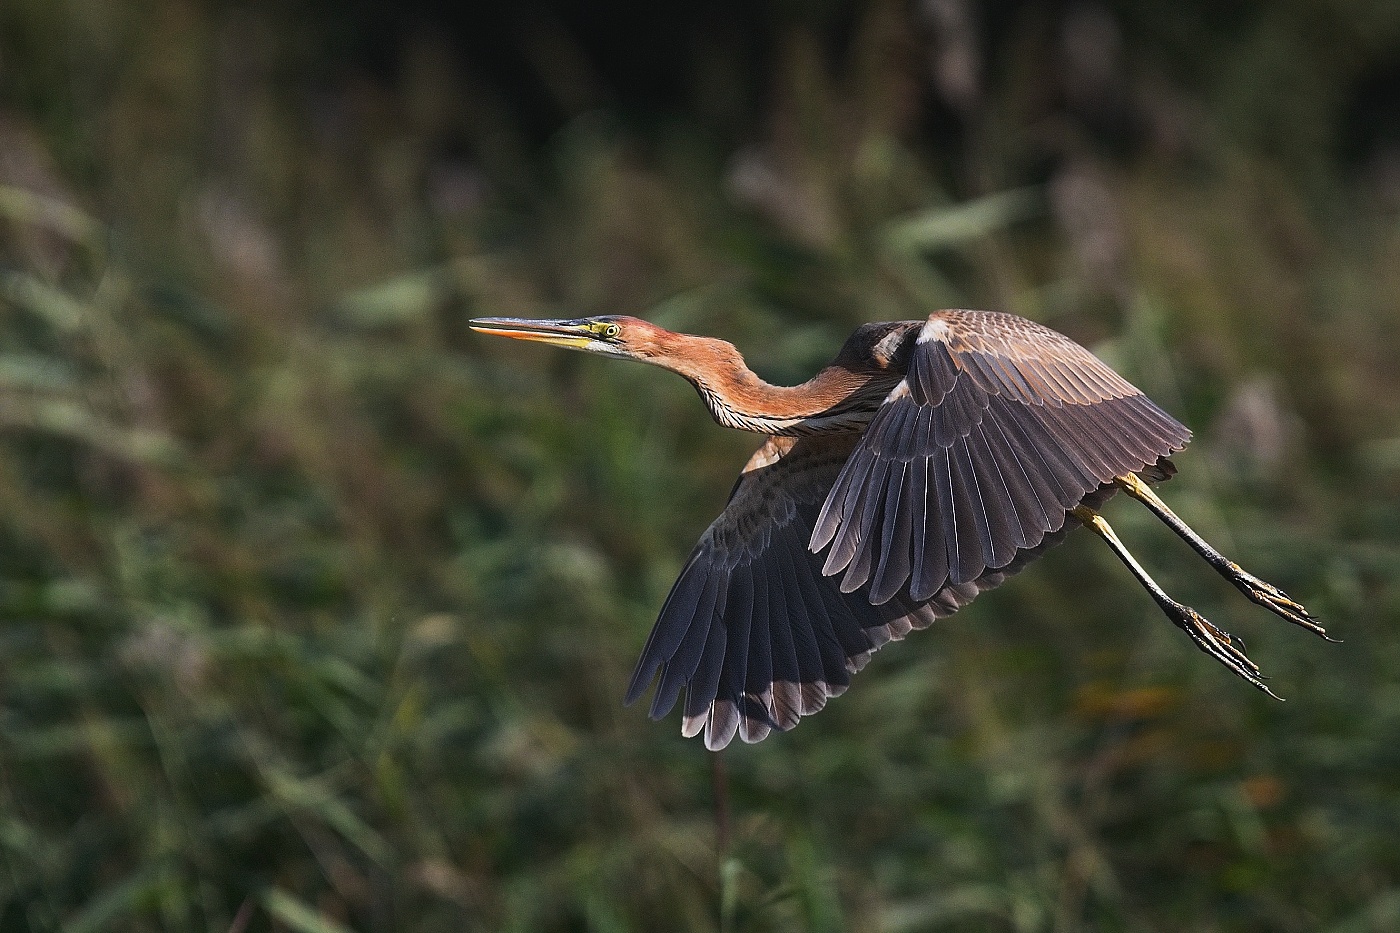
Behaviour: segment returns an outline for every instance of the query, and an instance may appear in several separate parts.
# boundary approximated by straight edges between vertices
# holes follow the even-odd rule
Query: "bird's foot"
[[[1276,699],[1281,699],[1264,682],[1258,666],[1244,654],[1243,642],[1216,626],[1191,607],[1168,599],[1161,606],[1174,624],[1186,632],[1200,649],[1217,660],[1228,669],[1263,692]]]
[[[1327,641],[1336,643],[1340,640],[1330,636],[1315,616],[1281,589],[1247,572],[1231,561],[1228,566],[1230,581],[1252,601],[1266,608],[1290,622],[1313,632]]]
[[[1215,639],[1232,648],[1237,649],[1240,656],[1244,658],[1244,653],[1247,649],[1244,640],[1215,625],[1203,616],[1188,607],[1183,606],[1182,609],[1190,613],[1195,613],[1195,617],[1199,624]]]

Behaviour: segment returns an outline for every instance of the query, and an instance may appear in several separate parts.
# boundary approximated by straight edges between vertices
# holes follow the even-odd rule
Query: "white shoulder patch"
[[[892,358],[896,352],[899,345],[908,333],[898,330],[893,330],[882,338],[873,348],[873,355],[879,358],[887,360]]]
[[[917,339],[917,343],[921,345],[931,341],[945,342],[950,333],[949,325],[944,320],[937,318],[931,318],[928,322],[924,324]]]

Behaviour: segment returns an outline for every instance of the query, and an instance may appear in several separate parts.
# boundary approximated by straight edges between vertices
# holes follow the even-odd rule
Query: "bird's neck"
[[[774,435],[795,436],[863,428],[890,387],[872,373],[858,373],[839,365],[830,365],[803,384],[790,387],[771,385],[749,369],[739,351],[727,341],[690,335],[676,335],[678,346],[657,363],[683,376],[695,386],[717,422],[728,427]]]

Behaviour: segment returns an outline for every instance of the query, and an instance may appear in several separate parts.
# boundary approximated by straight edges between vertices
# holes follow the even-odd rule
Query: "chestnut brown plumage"
[[[725,510],[702,536],[662,608],[625,695],[629,704],[657,682],[650,715],[660,719],[685,694],[682,731],[718,750],[737,736],[750,743],[791,727],[841,693],[874,650],[953,612],[1015,573],[1082,524],[1104,539],[1166,613],[1201,649],[1262,691],[1270,692],[1237,640],[1161,590],[1124,547],[1097,509],[1120,488],[1142,502],[1249,598],[1294,623],[1327,637],[1316,619],[1279,589],[1241,570],[1197,535],[1148,488],[1176,472],[1168,456],[1188,444],[1189,431],[1091,353],[1055,331],[1011,314],[946,309],[923,320],[866,324],[851,336],[831,364],[801,386],[778,388],[759,379],[727,341],[669,332],[637,318],[610,316],[572,320],[476,319],[473,330],[657,364],[690,380],[720,424],[768,435],[740,476]]]

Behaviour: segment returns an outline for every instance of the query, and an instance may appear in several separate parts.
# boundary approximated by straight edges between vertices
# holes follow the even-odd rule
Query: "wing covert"
[[[1117,475],[1147,469],[1189,441],[1189,431],[1086,349],[1054,331],[1018,317],[990,312],[948,311],[933,314],[914,339],[905,379],[890,392],[835,480],[817,518],[809,548],[816,553],[829,546],[822,573],[841,576],[840,591],[849,593],[869,584],[870,600],[878,605],[902,593],[916,604],[949,586],[973,582],[1002,567],[1064,526],[1068,511]]]

